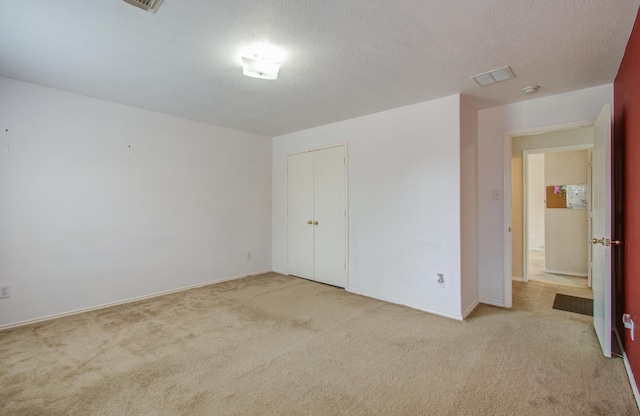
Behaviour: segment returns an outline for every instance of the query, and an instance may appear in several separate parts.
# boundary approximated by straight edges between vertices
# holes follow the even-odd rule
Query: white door
[[[313,264],[314,260],[314,240],[313,209],[314,199],[313,158],[313,152],[288,155],[287,174],[287,230],[288,252],[288,273],[297,276],[313,280],[314,274]]]
[[[606,104],[601,111],[594,125],[594,139],[592,177],[593,205],[592,218],[592,245],[593,249],[592,256],[593,267],[592,272],[592,280],[594,296],[594,326],[605,357],[611,357],[611,249],[610,245],[611,229],[611,105]]]
[[[314,202],[315,260],[315,280],[340,287],[346,287],[346,194],[345,149],[343,146],[320,150],[314,152]]]
[[[287,232],[288,274],[305,278],[345,288],[347,281],[346,256],[347,227],[346,222],[346,169],[345,146],[288,155],[287,172]]]

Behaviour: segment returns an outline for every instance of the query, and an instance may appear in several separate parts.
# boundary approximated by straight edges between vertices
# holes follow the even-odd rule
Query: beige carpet
[[[0,415],[552,415],[638,415],[622,360],[602,358],[592,327],[584,322],[554,319],[527,311],[511,311],[483,305],[464,323],[350,294],[332,287],[276,274],[266,274],[0,332]]]

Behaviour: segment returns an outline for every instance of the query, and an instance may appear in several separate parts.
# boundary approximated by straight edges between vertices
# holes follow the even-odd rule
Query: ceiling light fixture
[[[266,43],[262,43],[246,47],[242,50],[241,55],[243,70],[243,75],[255,78],[271,80],[277,80],[280,67],[284,57],[284,53],[281,49]]]
[[[528,86],[524,88],[523,87],[522,92],[526,95],[530,95],[534,94],[539,90],[539,86]]]
[[[490,71],[471,77],[476,83],[478,86],[483,87],[495,83],[515,78],[515,76],[513,72],[509,66]]]

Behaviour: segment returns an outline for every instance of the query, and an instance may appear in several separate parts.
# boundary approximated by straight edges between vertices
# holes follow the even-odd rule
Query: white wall
[[[587,277],[588,260],[587,251],[591,246],[587,244],[588,232],[588,214],[586,209],[545,208],[545,233],[546,237],[545,246],[545,271],[555,273],[583,276]],[[558,185],[588,184],[588,150],[545,153],[544,176],[545,186]]]
[[[271,269],[271,139],[6,79],[0,77],[0,284],[11,284],[13,298],[0,300],[0,326],[266,270]],[[253,260],[245,260],[247,250],[252,250]]]
[[[349,273],[348,290],[354,292],[456,318],[461,318],[461,266],[460,95],[448,97],[306,130],[273,138],[273,269],[286,274],[286,154],[348,142],[349,232]],[[436,273],[445,273],[445,288],[437,288]]]
[[[482,302],[503,306],[509,304],[505,290],[505,286],[509,287],[510,281],[505,281],[505,243],[504,222],[505,216],[504,201],[491,199],[492,189],[502,191],[506,200],[510,200],[509,183],[505,189],[505,169],[510,169],[510,149],[505,150],[505,133],[519,131],[532,130],[542,127],[596,118],[603,105],[613,100],[612,83],[601,86],[512,104],[479,111],[479,234],[479,240],[483,242],[479,247],[479,270],[480,298]]]
[[[533,154],[529,156],[527,165],[529,170],[527,174],[528,180],[527,186],[528,190],[528,243],[529,249],[540,250],[544,250],[545,238],[545,222],[544,218],[546,193],[544,181],[544,154]]]
[[[471,312],[479,301],[478,270],[478,252],[479,248],[478,233],[478,163],[478,112],[462,96],[460,116],[461,135],[460,139],[461,145],[460,155],[461,167],[461,249],[462,261],[461,266],[462,286],[462,309],[464,317]]]

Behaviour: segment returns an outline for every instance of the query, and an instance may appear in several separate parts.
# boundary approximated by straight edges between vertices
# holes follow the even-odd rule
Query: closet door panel
[[[314,196],[314,156],[312,151],[288,156],[287,175],[287,212],[288,274],[310,279],[314,279],[314,225],[308,222],[313,222]]]
[[[314,219],[317,223],[315,226],[315,280],[340,287],[346,287],[346,188],[345,151],[344,146],[314,151]]]

